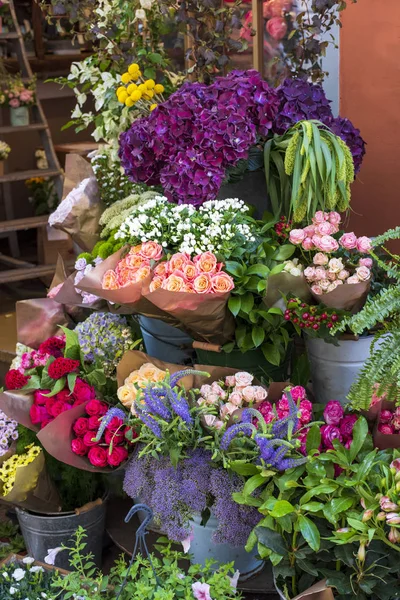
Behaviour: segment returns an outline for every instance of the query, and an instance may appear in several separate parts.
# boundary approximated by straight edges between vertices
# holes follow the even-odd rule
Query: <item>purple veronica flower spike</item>
[[[200,371],[193,369],[186,369],[179,371],[174,374],[171,375],[169,379],[169,384],[171,388],[173,388],[177,385],[180,380],[189,375],[194,375],[205,376],[209,377],[210,375],[209,373]]]
[[[153,432],[156,437],[161,438],[162,436],[161,427],[153,417],[144,411],[135,403],[135,408],[138,416],[143,423]]]
[[[158,390],[150,384],[145,388],[144,393],[144,399],[146,406],[150,412],[154,413],[167,421],[170,421],[172,416],[170,411],[165,404],[163,400],[166,396],[163,390]]]
[[[106,414],[102,417],[100,426],[95,439],[97,443],[101,438],[107,426],[115,416],[116,417],[124,421],[125,421],[126,416],[125,412],[121,409],[115,407],[108,410]]]
[[[226,431],[221,440],[220,444],[220,448],[226,451],[235,437],[242,433],[246,436],[251,437],[253,433],[256,433],[257,431],[256,427],[250,423],[240,423],[230,426]]]
[[[298,412],[298,408],[293,399],[289,391],[285,393],[288,400],[289,408],[289,412],[287,416],[282,419],[278,420],[274,423],[272,427],[271,432],[274,437],[282,439],[288,437],[289,428],[289,424],[292,423],[292,431],[296,430],[299,421]]]
[[[189,426],[193,425],[193,420],[190,412],[190,408],[188,403],[183,395],[183,391],[177,392],[172,389],[168,391],[168,399],[171,407],[174,412]]]

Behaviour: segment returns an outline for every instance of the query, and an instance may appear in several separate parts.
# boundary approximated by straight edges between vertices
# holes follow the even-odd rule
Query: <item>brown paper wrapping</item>
[[[63,333],[59,326],[68,326],[71,322],[64,310],[63,306],[53,299],[49,298],[41,298],[37,299],[24,300],[16,302],[17,336],[17,341],[36,350],[42,342],[48,338]]]
[[[37,425],[33,425],[30,418],[30,409],[33,404],[33,393],[20,391],[21,390],[8,390],[0,393],[0,409],[11,419],[16,421],[25,427],[35,432],[39,431],[39,427]]]
[[[73,407],[73,408],[61,414],[45,427],[36,435],[38,439],[48,453],[58,460],[73,467],[91,472],[110,473],[115,471],[124,466],[122,465],[117,468],[108,467],[102,468],[93,467],[87,457],[79,456],[72,452],[71,447],[71,441],[75,436],[72,429],[73,424],[77,418],[85,415],[86,403]]]
[[[18,466],[14,485],[10,493],[5,496],[0,496],[0,502],[17,506],[22,508],[41,513],[48,513],[59,512],[61,509],[60,499],[57,491],[53,483],[48,476],[45,465],[45,457],[42,451],[31,463],[23,467]],[[2,490],[2,484],[0,484],[0,494]]]
[[[141,366],[146,363],[150,363],[154,365],[158,368],[164,371],[167,370],[172,374],[187,368],[181,365],[177,365],[172,363],[168,363],[152,357],[143,352],[131,350],[126,352],[123,356],[116,369],[117,381],[119,387],[123,385],[126,378],[130,375],[132,371],[140,369]],[[191,375],[186,377],[182,380],[182,384],[186,390],[188,390],[194,387],[194,379]]]
[[[142,292],[145,282],[138,282],[117,290],[104,290],[102,287],[102,280],[105,272],[111,269],[114,270],[126,249],[122,248],[102,262],[83,278],[76,287],[85,291],[96,295],[114,304],[123,306],[114,307],[113,312],[121,314],[131,314],[134,312],[139,313],[145,316],[159,319],[172,325],[177,324],[177,320],[170,316],[143,297]],[[148,283],[149,285],[152,276],[148,276]]]
[[[150,282],[144,282],[144,296],[154,305],[177,320],[182,328],[194,339],[213,344],[222,344],[234,338],[235,324],[233,316],[229,311],[227,305],[230,293],[220,294],[196,294],[184,292],[176,292],[160,289],[150,292],[148,286]]]
[[[60,229],[71,235],[74,242],[85,251],[90,252],[100,237],[100,229],[99,220],[103,211],[103,207],[100,201],[99,193],[95,176],[91,165],[82,157],[76,154],[68,154],[66,159],[64,189],[63,192],[63,200],[70,193],[85,179],[90,179],[90,183],[83,189],[79,201],[73,205],[70,212],[62,222],[53,223],[53,227]]]
[[[334,596],[331,588],[326,588],[326,580],[317,583],[295,597],[290,600],[334,600]],[[276,590],[279,596],[283,600],[287,600],[285,595],[279,588],[275,583]]]
[[[312,297],[319,304],[323,304],[330,308],[348,311],[355,313],[361,310],[367,298],[370,288],[370,281],[361,282],[357,284],[347,284],[341,285],[331,292],[321,295],[316,295],[311,291],[311,287],[307,282],[304,276],[295,277],[287,273],[283,272],[272,276],[267,279],[267,286],[266,295],[264,301],[268,307],[273,306],[281,297],[281,293],[286,295],[290,293],[297,296],[303,301],[308,303]]]
[[[378,404],[379,408],[374,428],[373,435],[374,446],[380,450],[398,448],[400,448],[400,433],[394,434],[384,434],[378,431],[378,426],[380,419],[380,415],[383,410],[389,410],[393,411],[395,407],[395,403],[385,400],[381,400]]]

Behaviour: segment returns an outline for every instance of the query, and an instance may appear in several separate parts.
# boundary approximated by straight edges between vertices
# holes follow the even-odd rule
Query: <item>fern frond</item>
[[[397,228],[387,230],[387,231],[379,236],[377,236],[372,240],[373,242],[373,247],[376,248],[381,246],[387,242],[387,241],[400,238],[400,226],[396,227]]]

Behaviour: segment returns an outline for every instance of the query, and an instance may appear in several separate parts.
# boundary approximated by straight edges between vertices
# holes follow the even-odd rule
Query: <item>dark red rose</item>
[[[35,390],[34,393],[34,404],[39,405],[45,405],[49,398],[48,398],[43,394],[49,394],[51,390]]]
[[[32,424],[39,424],[43,421],[48,419],[49,415],[45,407],[44,406],[40,406],[33,404],[30,409],[30,417]]]
[[[107,451],[98,445],[94,447],[90,448],[88,455],[88,459],[93,466],[100,468],[107,466]]]
[[[65,403],[72,404],[73,402],[73,397],[70,392],[68,388],[65,388],[65,389],[61,391],[55,395],[55,399],[61,401]]]
[[[61,401],[60,400],[56,400],[49,410],[49,414],[54,417],[56,417],[63,413],[72,408],[72,405]]]
[[[109,431],[113,433],[119,430],[120,430],[124,423],[124,421],[118,417],[114,416],[107,425],[106,428]]]
[[[65,338],[63,337],[54,336],[46,340],[39,346],[38,351],[39,353],[52,355],[57,358],[63,356],[63,351],[65,347]]]
[[[23,374],[19,371],[15,369],[10,369],[7,373],[5,377],[5,384],[6,388],[10,390],[19,389],[23,388],[29,381],[30,377]]]
[[[80,378],[77,378],[74,387],[73,394],[76,404],[81,404],[84,402],[91,400],[95,398],[95,390],[93,386],[91,386],[86,382]]]
[[[88,452],[89,449],[85,444],[82,439],[83,438],[76,438],[72,440],[71,444],[71,448],[72,452],[80,456],[85,456]]]
[[[85,434],[88,430],[88,419],[83,417],[79,417],[75,422],[73,426],[73,430],[77,436],[84,436]]]
[[[57,380],[64,376],[77,370],[80,365],[80,361],[76,360],[59,357],[54,360],[48,367],[48,375],[53,379]]]
[[[107,452],[107,459],[109,466],[116,467],[117,467],[122,463],[128,458],[128,452],[126,448],[122,446],[115,446],[112,451],[111,454]]]
[[[100,424],[100,417],[96,416],[92,416],[88,418],[88,429],[92,431],[96,431],[96,433],[98,429]]]
[[[93,399],[88,402],[86,406],[86,411],[89,416],[102,416],[106,413],[108,409],[108,405],[107,404],[96,399]]]
[[[114,445],[118,445],[124,443],[125,443],[125,436],[123,431],[121,430],[117,432],[112,432],[114,431],[107,430],[105,433],[105,442],[108,446],[112,443]]]
[[[99,442],[95,440],[96,434],[97,433],[92,431],[88,431],[84,434],[83,439],[84,443],[89,447],[92,447],[98,445]]]

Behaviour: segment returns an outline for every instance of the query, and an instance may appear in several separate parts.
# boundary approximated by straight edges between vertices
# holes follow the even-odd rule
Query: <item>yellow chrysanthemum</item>
[[[154,89],[156,84],[155,85],[155,81],[153,79],[149,79],[145,81],[145,83],[146,87],[150,90]]]
[[[154,90],[156,94],[158,94],[163,93],[165,89],[163,85],[161,84],[156,84]]]
[[[133,83],[131,83],[126,89],[127,92],[130,96],[137,88],[137,84]]]
[[[158,106],[155,102],[153,105],[152,103],[149,109],[151,111],[152,111]]]
[[[141,99],[142,97],[142,91],[138,89],[136,89],[131,95],[131,99],[135,102]]]
[[[121,78],[122,82],[126,84],[132,81],[132,77],[130,73],[129,72],[125,72],[127,73],[122,74]]]

